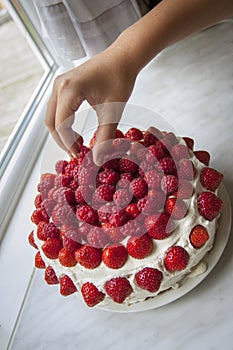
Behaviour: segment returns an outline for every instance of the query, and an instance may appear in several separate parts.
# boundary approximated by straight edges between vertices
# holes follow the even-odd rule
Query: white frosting
[[[190,151],[191,159],[197,171],[195,178],[193,182],[194,192],[192,196],[188,211],[185,217],[179,221],[175,230],[168,238],[161,240],[153,240],[153,250],[151,254],[143,259],[135,259],[128,255],[126,263],[120,269],[112,269],[107,267],[103,262],[95,269],[86,269],[79,264],[68,268],[61,265],[57,259],[53,260],[47,258],[44,254],[41,248],[44,242],[39,240],[35,234],[35,241],[40,251],[42,257],[46,264],[52,266],[57,276],[59,277],[65,274],[71,278],[78,290],[77,294],[81,295],[80,291],[82,284],[88,281],[94,283],[100,291],[105,292],[104,286],[107,281],[114,277],[127,277],[134,291],[130,295],[124,302],[129,305],[135,303],[143,301],[149,297],[154,297],[161,292],[166,290],[179,288],[180,284],[185,281],[188,276],[193,278],[205,272],[208,267],[202,260],[211,249],[214,243],[217,227],[218,217],[211,221],[208,221],[199,214],[197,206],[197,195],[201,192],[205,190],[200,183],[200,172],[205,166],[196,157],[192,151]],[[159,290],[153,294],[140,288],[135,282],[135,274],[145,267],[151,267],[159,269],[163,274],[163,278]],[[166,252],[172,245],[178,245],[184,247],[189,255],[189,259],[187,267],[183,270],[178,272],[170,272],[166,270],[163,264],[163,260]],[[209,239],[203,247],[199,249],[195,249],[190,243],[189,236],[192,228],[198,224],[202,225],[208,229]],[[114,304],[117,308],[117,304],[113,302],[111,298],[106,294],[105,299],[98,305],[103,305]],[[127,237],[122,243],[126,243]],[[184,140],[180,139],[181,144]]]

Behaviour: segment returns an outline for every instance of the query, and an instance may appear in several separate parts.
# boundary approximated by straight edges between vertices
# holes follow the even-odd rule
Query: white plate
[[[221,185],[219,192],[219,197],[224,201],[224,206],[221,217],[219,221],[219,226],[218,230],[216,234],[216,238],[215,243],[213,248],[208,254],[207,260],[208,267],[206,272],[198,276],[187,279],[184,284],[177,289],[171,289],[156,296],[148,299],[142,302],[129,305],[123,304],[119,304],[115,305],[113,304],[106,306],[97,306],[98,308],[109,311],[118,312],[137,312],[144,311],[157,308],[165,305],[176,300],[189,292],[196,287],[199,283],[203,281],[212,270],[215,266],[219,260],[227,244],[231,229],[231,206],[229,197],[224,185]]]

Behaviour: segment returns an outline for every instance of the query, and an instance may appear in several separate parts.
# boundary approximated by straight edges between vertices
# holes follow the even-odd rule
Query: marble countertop
[[[115,313],[87,307],[74,296],[64,298],[58,294],[56,286],[47,286],[43,280],[43,271],[34,271],[16,325],[9,348],[15,350],[33,349],[38,350],[46,349],[50,350],[97,349],[156,349],[160,350],[175,349],[201,349],[209,350],[220,349],[229,350],[233,348],[233,305],[232,301],[233,279],[233,234],[231,234],[224,253],[213,270],[201,284],[180,299],[159,308],[137,313]],[[150,109],[159,113],[172,125],[179,135],[193,137],[195,141],[195,149],[207,149],[211,155],[211,165],[224,173],[224,183],[232,204],[233,200],[233,163],[232,158],[233,104],[233,21],[227,21],[218,25],[196,34],[165,50],[140,73],[130,102]]]

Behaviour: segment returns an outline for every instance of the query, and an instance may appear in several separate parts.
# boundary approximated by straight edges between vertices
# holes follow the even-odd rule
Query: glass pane
[[[24,36],[5,8],[2,1],[0,1],[0,75],[0,152],[1,152],[7,140],[30,98],[32,94],[39,82],[44,72],[44,69]]]

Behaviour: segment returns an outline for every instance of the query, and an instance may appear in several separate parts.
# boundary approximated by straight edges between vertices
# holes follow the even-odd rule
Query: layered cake
[[[209,267],[203,262],[213,247],[223,204],[217,192],[224,175],[209,166],[210,156],[207,151],[194,151],[194,140],[188,137],[178,137],[174,133],[161,131],[151,126],[146,132],[133,127],[125,131],[117,129],[115,139],[109,141],[103,155],[103,162],[101,166],[94,165],[92,151],[96,136],[96,130],[86,145],[81,145],[78,157],[55,162],[54,173],[42,173],[34,201],[35,208],[30,219],[36,226],[29,236],[29,242],[37,251],[35,255],[35,266],[40,269],[44,269],[44,279],[50,285],[56,283],[61,294],[67,296],[75,293],[80,296],[89,307],[114,305],[115,309],[123,305],[130,306],[158,296],[162,292],[168,293],[174,288],[178,288],[195,272],[202,273]]]

